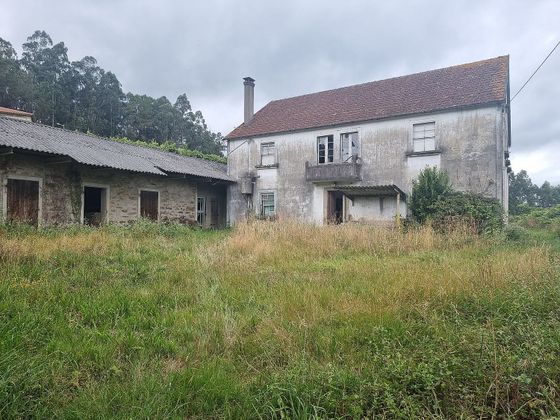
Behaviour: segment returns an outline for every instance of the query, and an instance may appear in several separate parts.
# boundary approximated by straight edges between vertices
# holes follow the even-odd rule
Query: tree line
[[[173,104],[164,96],[158,98],[130,93],[124,93],[116,75],[101,68],[94,57],[87,56],[78,61],[69,61],[65,42],[54,43],[46,31],[35,31],[22,46],[21,59],[10,42],[0,38],[0,106],[33,112],[35,121],[45,124],[94,134],[107,137],[124,137],[128,139],[161,143],[171,142],[178,146],[207,153],[220,153],[222,136],[209,130],[201,112],[193,110],[186,94],[179,95]]]
[[[534,208],[548,208],[560,204],[560,185],[553,185],[546,180],[541,186],[534,184],[528,174],[524,169],[516,174],[512,172],[509,175],[509,212],[512,214],[521,214]]]

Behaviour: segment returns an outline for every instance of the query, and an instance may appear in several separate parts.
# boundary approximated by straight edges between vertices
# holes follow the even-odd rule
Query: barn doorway
[[[40,202],[40,182],[37,180],[18,179],[8,178],[6,188],[6,217],[8,222],[26,223],[37,227],[39,222]]]
[[[159,221],[159,192],[151,190],[140,190],[140,217],[153,221]]]
[[[83,223],[92,226],[100,226],[106,222],[107,214],[107,188],[105,187],[84,186],[83,199]]]
[[[344,194],[339,191],[329,191],[328,194],[327,219],[327,223],[332,224],[339,224],[343,222],[344,218]]]

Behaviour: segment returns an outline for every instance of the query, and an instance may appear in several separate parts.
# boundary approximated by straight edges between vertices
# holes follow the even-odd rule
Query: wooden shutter
[[[39,205],[39,181],[8,179],[7,186],[7,220],[16,222],[27,223],[36,226],[38,225]]]
[[[140,213],[141,217],[151,220],[156,221],[158,220],[158,199],[159,193],[156,191],[140,191]]]

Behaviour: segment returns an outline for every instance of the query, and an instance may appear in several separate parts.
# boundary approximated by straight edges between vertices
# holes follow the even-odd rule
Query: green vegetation
[[[185,147],[178,146],[174,143],[170,142],[158,143],[154,141],[149,142],[138,140],[132,140],[122,137],[117,138],[111,138],[111,140],[143,147],[147,147],[178,154],[183,156],[199,158],[226,164],[228,159],[222,155],[204,153],[196,150],[192,150]]]
[[[287,221],[273,222],[258,221],[227,231],[206,231],[173,225],[136,224],[130,227],[82,228],[37,231],[20,227],[0,227],[0,418],[31,417],[37,418],[146,417],[158,418],[361,417],[537,417],[560,416],[560,237],[525,228],[526,237],[513,234],[474,236],[460,227],[443,235],[426,226],[401,232],[360,225],[314,227]]]
[[[124,137],[145,142],[174,143],[182,148],[214,154],[220,153],[222,136],[209,130],[201,111],[194,111],[185,93],[179,95],[173,105],[165,96],[158,98],[132,93],[124,93],[116,75],[98,66],[95,57],[87,56],[78,61],[70,62],[64,42],[54,44],[50,36],[44,31],[35,31],[22,46],[22,55],[20,59],[10,42],[0,38],[0,106],[25,110],[33,113],[35,121],[45,124],[94,134],[106,137]]]
[[[516,215],[528,212],[534,208],[546,208],[560,205],[560,185],[553,185],[546,180],[540,187],[534,184],[528,174],[524,169],[516,174],[512,172],[509,175],[509,210],[511,214]]]
[[[476,233],[492,233],[502,229],[504,222],[503,208],[497,200],[471,193],[454,191],[448,177],[447,173],[434,167],[422,170],[417,179],[413,181],[413,185],[410,203],[410,208],[414,221],[421,223],[431,222],[437,230],[443,231],[458,224],[469,224]]]

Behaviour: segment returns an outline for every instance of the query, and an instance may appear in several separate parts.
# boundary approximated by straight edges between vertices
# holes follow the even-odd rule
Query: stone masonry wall
[[[174,179],[155,175],[143,174],[100,168],[89,167],[72,163],[60,163],[64,158],[37,156],[17,153],[0,157],[0,185],[2,189],[0,196],[0,219],[6,218],[4,213],[7,177],[24,177],[39,178],[42,182],[40,193],[41,208],[40,213],[40,226],[64,225],[81,222],[82,212],[82,195],[83,185],[103,186],[108,188],[107,222],[112,223],[127,223],[139,219],[139,193],[141,189],[158,190],[160,199],[159,216],[160,221],[173,221],[192,224],[196,223],[196,206],[197,186],[195,182],[184,179]]]

